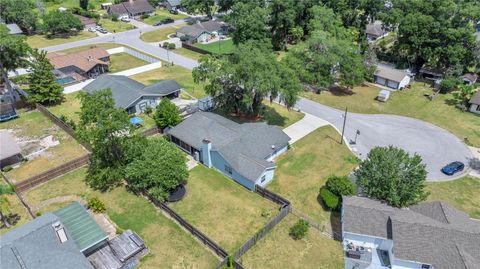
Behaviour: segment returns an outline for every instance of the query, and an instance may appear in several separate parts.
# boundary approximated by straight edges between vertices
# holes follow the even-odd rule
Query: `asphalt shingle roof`
[[[480,90],[477,90],[477,91],[474,95],[470,100],[469,103],[471,104],[475,104],[480,105]]]
[[[21,149],[20,149],[11,133],[7,130],[0,130],[0,161],[5,159],[16,155],[21,153]]]
[[[391,207],[379,201],[361,197],[343,197],[343,228],[345,232],[377,236],[384,238],[393,239],[396,258],[430,264],[437,269],[449,269],[453,268],[470,269],[477,268],[480,263],[480,221],[471,219],[468,215],[442,202],[435,202],[423,203],[404,209]]]
[[[378,37],[383,35],[387,32],[383,29],[383,24],[381,21],[377,20],[372,23],[367,24],[366,29],[366,34],[367,34]]]
[[[378,66],[376,71],[375,74],[376,76],[400,83],[408,74],[405,72],[401,70],[391,68],[380,66]]]
[[[197,112],[172,129],[167,132],[190,145],[200,150],[202,149],[202,140],[206,138],[212,142],[212,150],[218,152],[229,162],[233,169],[249,180],[255,182],[265,169],[275,167],[274,163],[265,160],[274,150],[274,148],[279,149],[287,145],[290,138],[280,128],[262,123],[249,123],[239,124],[217,114],[208,112]]]
[[[205,32],[210,33],[215,32],[219,32],[225,24],[221,22],[214,20],[198,23],[192,25],[186,26],[176,31],[178,32],[195,38],[199,36],[203,33]]]

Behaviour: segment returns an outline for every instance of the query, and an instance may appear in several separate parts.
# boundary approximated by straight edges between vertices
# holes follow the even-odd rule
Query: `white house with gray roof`
[[[175,80],[164,80],[148,86],[129,78],[125,76],[113,75],[102,75],[86,86],[84,88],[87,92],[92,93],[100,90],[109,88],[112,92],[112,96],[115,102],[115,107],[125,109],[130,114],[135,114],[144,112],[147,107],[156,107],[162,98],[166,97],[170,99],[177,98],[179,95],[182,88]]]
[[[264,123],[248,123],[240,124],[214,113],[206,112],[197,112],[167,132],[172,142],[191,155],[208,167],[213,168],[225,174],[250,190],[255,190],[256,185],[264,186],[273,179],[275,168],[274,158],[288,149],[290,138],[280,128]]]
[[[470,269],[479,268],[480,262],[480,221],[472,219],[466,214],[442,202],[433,202],[423,203],[402,209],[389,206],[379,201],[363,197],[343,197],[342,218],[342,233],[345,256],[345,269],[407,269]]]
[[[374,75],[374,82],[377,84],[396,90],[402,89],[409,85],[411,79],[407,72],[400,70],[383,66],[378,66],[376,71]]]

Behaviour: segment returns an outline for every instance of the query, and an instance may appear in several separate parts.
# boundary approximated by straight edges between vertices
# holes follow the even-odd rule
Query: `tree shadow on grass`
[[[332,95],[337,96],[350,96],[356,94],[356,93],[349,89],[343,87],[337,86],[333,86],[329,88],[329,91]]]
[[[265,106],[263,108],[262,115],[263,119],[269,124],[271,125],[284,126],[285,122],[286,124],[287,117],[285,117],[279,114],[273,107]]]
[[[11,213],[7,215],[6,216],[7,220],[9,223],[9,224],[13,226],[18,223],[18,222],[21,218],[21,216],[20,215],[15,213],[16,214]],[[1,222],[0,230],[6,228],[3,222]]]

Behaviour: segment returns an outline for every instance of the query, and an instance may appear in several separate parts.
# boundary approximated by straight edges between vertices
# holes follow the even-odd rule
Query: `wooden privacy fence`
[[[78,138],[74,130],[64,122],[45,108],[45,107],[39,104],[36,104],[36,108],[43,114],[56,124],[56,125],[62,129],[70,135],[79,143],[88,150],[91,151],[91,147],[88,143],[84,143],[79,139]]]
[[[165,212],[176,221],[184,228],[208,247],[218,256],[224,260],[229,254],[224,250],[215,242],[204,234],[199,230],[189,223],[179,215],[166,204],[158,201],[147,195],[152,203],[159,208]]]
[[[257,185],[256,186],[255,192],[262,196],[263,197],[268,199],[275,203],[280,205],[282,206],[286,205],[290,205],[290,201],[284,198],[279,195],[269,191],[268,190]]]
[[[201,54],[212,54],[211,52],[192,45],[190,45],[184,42],[182,42],[182,47],[193,51]]]
[[[30,189],[40,184],[48,181],[58,176],[62,175],[75,169],[83,166],[89,163],[90,153],[66,163],[42,173],[15,184],[15,189],[20,192]]]
[[[146,136],[151,136],[157,134],[162,133],[160,129],[159,128],[155,126],[156,127],[153,127],[144,131],[143,134]]]

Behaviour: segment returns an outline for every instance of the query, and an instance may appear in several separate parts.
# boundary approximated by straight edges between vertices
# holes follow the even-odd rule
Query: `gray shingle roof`
[[[125,76],[111,75],[102,75],[84,87],[87,92],[92,93],[96,91],[108,88],[112,89],[112,95],[115,101],[116,107],[126,109],[132,105],[137,100],[143,96],[156,96],[161,97],[172,93],[178,91],[182,88],[176,81],[172,80],[161,81],[157,83],[147,86]]]
[[[181,4],[181,0],[167,0],[167,1],[170,5],[171,6],[180,6]]]
[[[474,95],[470,100],[469,103],[472,104],[480,105],[480,90],[477,90],[477,91]]]
[[[393,81],[400,83],[408,74],[405,72],[401,70],[391,68],[380,66],[378,66],[376,72],[375,71],[375,76],[376,76],[387,79]]]
[[[12,34],[22,34],[23,32],[17,24],[13,23],[11,24],[6,24],[6,26],[9,30],[9,33]]]
[[[0,161],[13,156],[17,155],[21,153],[21,149],[20,148],[17,144],[14,138],[8,130],[0,130],[0,149],[1,147],[0,154]]]
[[[372,23],[367,24],[366,29],[366,34],[378,37],[382,36],[386,34],[386,32],[383,28],[383,24],[381,21],[377,20]]]
[[[405,209],[394,208],[375,200],[359,197],[344,197],[343,204],[343,225],[344,232],[349,232],[393,239],[396,258],[430,264],[437,269],[463,268],[468,269],[476,268],[480,263],[480,221],[470,219],[468,215],[442,202],[436,202],[424,203]]]
[[[52,224],[59,220],[54,214],[47,213],[1,236],[0,237],[0,260],[1,268],[18,269],[22,269],[19,259],[24,263],[26,268],[45,269],[58,269],[62,268],[81,269],[94,269],[86,258],[77,247],[68,230],[66,230],[68,239],[66,242],[61,243],[58,238],[52,226]]]
[[[239,124],[217,114],[208,112],[197,112],[172,129],[167,132],[201,151],[202,145],[202,140],[206,138],[212,142],[212,150],[218,152],[229,162],[233,169],[249,180],[255,182],[265,169],[275,167],[274,163],[265,160],[273,151],[272,146],[278,149],[288,144],[289,138],[280,128],[262,123],[249,123]]]
[[[196,38],[205,32],[209,33],[216,32],[220,32],[225,25],[226,24],[221,22],[214,20],[198,23],[192,25],[186,26],[176,31],[179,33],[190,36],[194,38]]]

